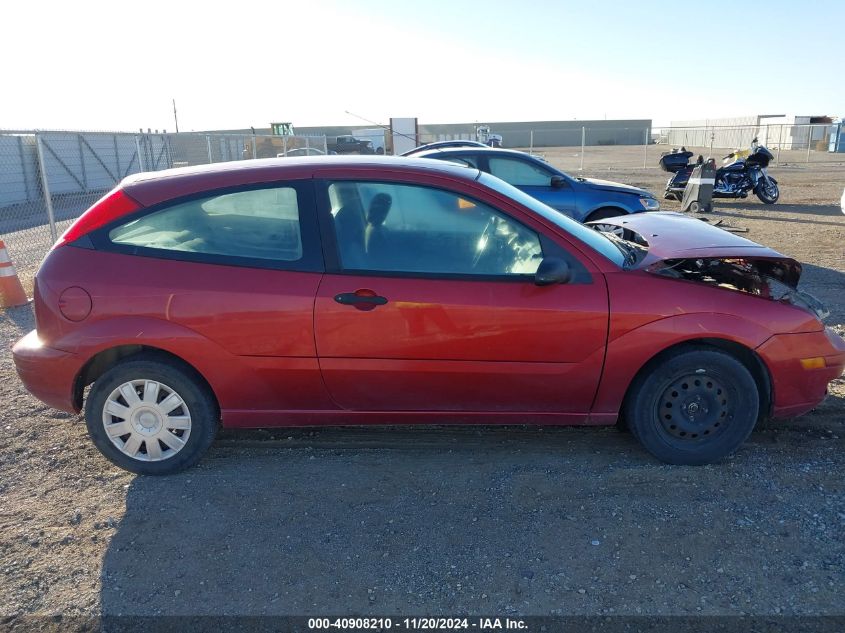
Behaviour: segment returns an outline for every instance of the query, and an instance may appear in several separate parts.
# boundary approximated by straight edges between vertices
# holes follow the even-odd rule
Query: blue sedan
[[[436,149],[420,152],[414,156],[461,163],[491,174],[518,188],[549,206],[580,222],[591,222],[632,213],[659,210],[660,206],[654,195],[646,190],[610,181],[570,176],[538,158],[516,150],[473,147]],[[606,227],[598,225],[599,230],[619,231],[618,227],[610,225]]]

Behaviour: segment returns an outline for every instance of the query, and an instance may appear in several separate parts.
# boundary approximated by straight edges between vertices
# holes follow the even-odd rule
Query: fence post
[[[209,164],[213,163],[212,154],[211,143],[209,135],[206,135],[207,148],[208,160]]]
[[[812,139],[812,125],[808,125],[808,138],[807,149],[806,162],[809,163],[810,161],[810,155]]]
[[[585,138],[585,128],[586,127],[582,126],[581,150],[580,157],[580,164],[579,171],[583,171],[584,158]]]
[[[171,141],[171,135],[165,135],[164,137],[165,145],[167,152],[168,167],[171,168],[173,167],[173,155]]]
[[[138,159],[139,171],[144,173],[145,169],[142,153],[141,150],[139,136],[135,136],[136,155]]]
[[[257,138],[255,134],[253,134],[252,137],[252,158],[255,159],[257,158]]]
[[[649,127],[644,130],[645,141],[644,148],[644,160],[643,167],[647,169],[647,162],[648,160],[647,153],[649,142]]]
[[[776,159],[776,166],[779,166],[779,161],[781,149],[783,142],[783,124],[780,125],[778,147]]]
[[[532,129],[530,132],[530,144],[529,153],[533,154],[534,140],[534,132]]]
[[[47,172],[46,172],[41,135],[35,134],[38,163],[41,176],[41,183],[45,206],[47,212],[51,236],[53,241],[57,240],[57,235],[54,212],[49,187]]]
[[[284,136],[282,137],[283,141],[283,154],[286,158],[287,154],[287,136]]]
[[[84,190],[87,191],[88,190],[87,179],[87,175],[85,165],[85,160],[83,148],[83,140],[81,134],[77,134],[77,140],[79,152],[80,163],[82,175],[83,185]]]

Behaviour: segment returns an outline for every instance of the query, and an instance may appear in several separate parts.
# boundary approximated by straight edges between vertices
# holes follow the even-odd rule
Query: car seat
[[[389,262],[391,247],[388,230],[383,226],[392,205],[392,197],[386,193],[378,193],[371,200],[367,214],[367,224],[364,234],[364,249],[369,265],[377,269],[383,268]]]
[[[359,202],[350,202],[339,209],[334,217],[335,231],[343,268],[360,269],[364,267],[365,254],[364,243],[364,222],[363,215]]]

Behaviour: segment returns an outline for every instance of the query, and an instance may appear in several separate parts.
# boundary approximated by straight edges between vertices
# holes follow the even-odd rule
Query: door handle
[[[340,293],[334,296],[334,300],[338,303],[344,305],[350,305],[359,309],[366,310],[370,310],[380,305],[384,305],[388,302],[387,298],[377,295],[374,291],[366,289],[362,289],[352,293]]]

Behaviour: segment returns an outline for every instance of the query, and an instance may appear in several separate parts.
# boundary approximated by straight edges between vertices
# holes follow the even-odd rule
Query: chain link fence
[[[93,203],[128,175],[146,171],[155,171],[184,166],[260,158],[325,154],[327,150],[326,137],[210,134],[130,134],[124,133],[6,130],[0,130],[0,239],[4,240],[23,285],[29,290],[39,263],[62,232]]]
[[[503,147],[518,149],[546,158],[565,171],[599,171],[656,167],[661,154],[675,147],[684,146],[692,151],[719,159],[735,149],[747,149],[755,137],[776,156],[773,166],[804,164],[845,165],[845,127],[838,124],[821,124],[805,125],[774,124],[770,125],[718,127],[670,127],[666,128],[570,126],[566,128],[540,128],[503,133]],[[420,143],[453,140],[476,140],[472,133],[456,134],[421,134]]]

